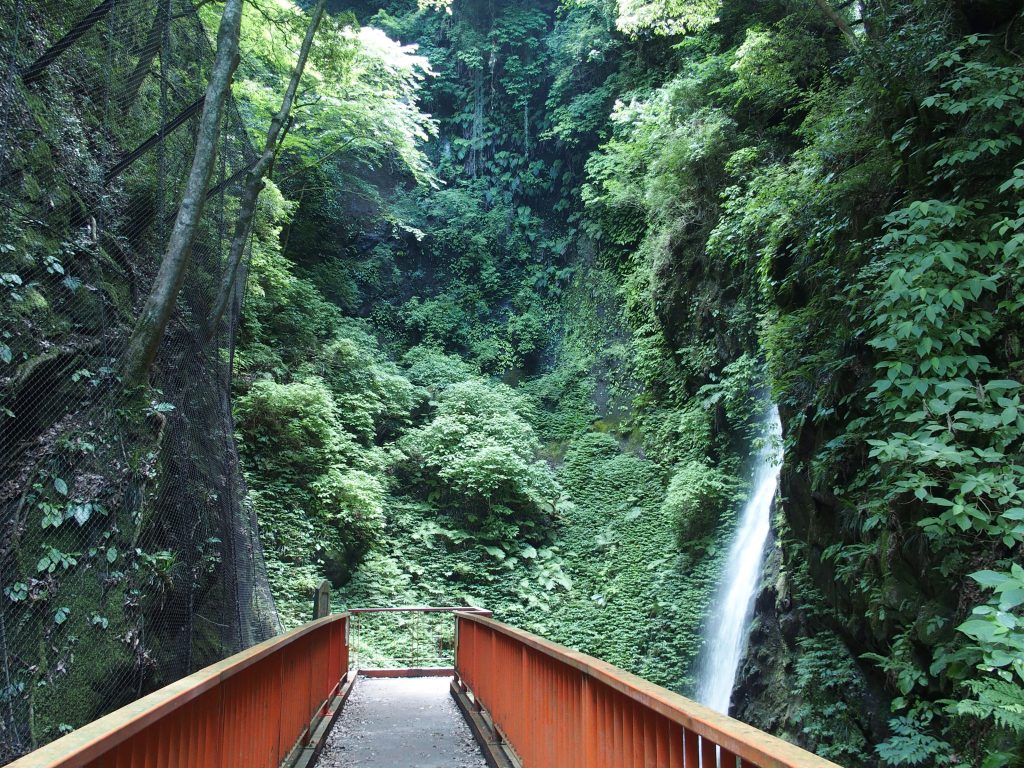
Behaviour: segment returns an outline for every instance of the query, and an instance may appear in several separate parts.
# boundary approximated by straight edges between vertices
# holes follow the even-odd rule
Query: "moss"
[[[130,288],[127,284],[110,281],[101,281],[98,286],[109,303],[114,307],[119,318],[124,319],[129,319],[133,317],[133,308]]]
[[[33,286],[29,286],[22,293],[22,300],[14,304],[16,311],[23,316],[29,317],[47,312],[50,307],[49,302],[41,290]]]
[[[66,620],[58,626],[55,622],[38,678],[39,683],[32,692],[33,737],[39,744],[60,735],[63,726],[79,727],[93,720],[117,702],[111,701],[111,691],[133,673],[133,658],[124,642],[129,629],[124,617],[124,592],[119,587],[105,594],[101,582],[103,575],[93,568],[82,568],[73,579],[67,579],[48,602],[47,613],[52,616],[61,608],[69,609]],[[106,628],[100,620],[94,624],[94,616],[107,620]]]

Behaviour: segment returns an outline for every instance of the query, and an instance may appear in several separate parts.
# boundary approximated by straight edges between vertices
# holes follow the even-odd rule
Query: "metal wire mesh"
[[[278,624],[267,584],[255,519],[247,506],[234,445],[230,406],[230,367],[244,281],[212,340],[203,330],[219,282],[242,176],[256,156],[235,103],[225,111],[218,160],[186,282],[158,357],[154,380],[158,396],[145,404],[120,387],[116,364],[159,262],[191,162],[198,111],[214,51],[191,0],[0,0],[0,527],[0,762],[5,762],[152,689],[274,634]]]

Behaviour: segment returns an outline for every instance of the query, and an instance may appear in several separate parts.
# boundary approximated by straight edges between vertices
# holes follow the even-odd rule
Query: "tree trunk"
[[[318,0],[313,12],[294,68],[279,111],[272,119],[267,134],[263,152],[247,176],[240,202],[239,212],[232,238],[227,262],[218,295],[207,324],[208,339],[215,334],[230,301],[252,227],[259,195],[265,185],[264,179],[271,173],[281,133],[287,122],[315,35],[323,15],[327,0]]]
[[[215,159],[221,119],[233,74],[237,66],[243,0],[226,0],[218,31],[217,48],[198,128],[192,166],[163,259],[149,295],[122,358],[122,374],[127,385],[132,386],[144,383],[154,360],[185,276]]]
[[[832,22],[843,35],[854,49],[859,48],[859,41],[849,24],[837,10],[831,6],[827,0],[814,0],[821,10]]]

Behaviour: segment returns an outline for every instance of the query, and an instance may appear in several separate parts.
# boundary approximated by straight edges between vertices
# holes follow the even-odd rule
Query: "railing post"
[[[350,660],[350,637],[351,615],[345,615],[342,635],[341,679],[347,681],[348,677]]]
[[[536,705],[539,698],[547,705],[549,700],[541,698],[546,694],[550,697],[551,691],[537,691],[538,680],[531,680],[527,646],[521,645],[519,649],[519,675],[518,686],[523,695],[516,697],[512,691],[505,693],[513,704],[510,709],[516,708],[515,704],[518,703],[516,730],[523,733],[525,737],[522,747],[524,759],[532,758],[535,753],[535,734],[529,729],[521,728],[527,721],[527,713],[529,708]],[[549,707],[545,706],[543,711],[539,712],[540,717],[546,720],[550,718],[551,712]]]
[[[328,615],[330,611],[330,583],[326,580],[322,580],[319,586],[314,589],[312,597],[313,599],[313,620],[319,619]]]

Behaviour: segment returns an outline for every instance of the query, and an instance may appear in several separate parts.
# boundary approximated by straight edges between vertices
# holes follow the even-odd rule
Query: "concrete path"
[[[380,679],[363,677],[359,679],[327,741],[317,768],[486,768],[486,763],[468,727],[449,693],[450,677]]]

